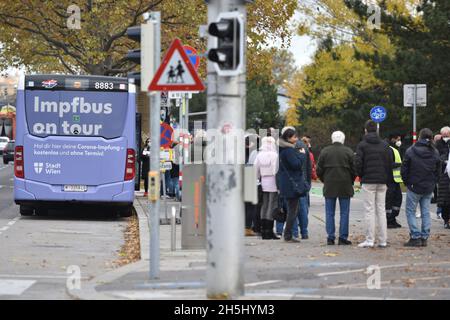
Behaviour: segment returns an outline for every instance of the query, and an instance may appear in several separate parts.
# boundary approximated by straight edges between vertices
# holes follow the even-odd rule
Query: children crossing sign
[[[175,39],[172,43],[152,81],[148,89],[150,91],[204,91],[205,88],[189,58],[185,51],[181,42],[179,39]]]

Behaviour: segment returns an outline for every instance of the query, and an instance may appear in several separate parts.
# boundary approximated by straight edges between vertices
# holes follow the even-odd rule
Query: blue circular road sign
[[[387,119],[387,112],[385,108],[381,106],[377,106],[373,108],[372,108],[370,112],[370,116],[373,121],[377,123],[380,123]]]

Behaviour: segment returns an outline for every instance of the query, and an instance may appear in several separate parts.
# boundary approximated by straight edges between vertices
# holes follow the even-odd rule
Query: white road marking
[[[437,277],[431,277],[413,278],[409,278],[397,279],[393,281],[395,282],[414,281],[425,281],[438,280],[443,279],[450,278],[450,276],[435,276]],[[327,287],[327,288],[332,289],[340,289],[361,288],[367,288],[367,283],[356,283],[354,284],[347,284]],[[381,281],[380,284],[383,285],[387,285],[392,283],[391,279],[388,281]],[[427,288],[421,288],[424,289],[429,289]],[[410,288],[405,288],[408,289],[412,289]]]
[[[340,300],[399,300],[395,298],[375,297],[355,296],[349,296],[341,295],[337,296],[329,295],[309,295],[303,294],[297,295],[297,294],[292,297],[294,298],[315,299],[319,299]],[[410,299],[406,299],[404,300],[408,300]]]
[[[434,265],[443,265],[450,264],[450,261],[444,261],[440,262],[422,263],[405,264],[389,265],[383,266],[379,266],[381,270],[382,269],[395,268],[407,267]],[[366,272],[367,269],[354,269],[350,270],[347,270],[334,272],[320,273],[317,275],[320,277],[324,277],[329,276],[346,274],[353,273]]]
[[[0,279],[0,296],[3,295],[11,295],[16,296],[20,295],[33,285],[36,281],[34,280],[4,280]]]
[[[7,225],[1,228],[0,229],[0,235],[1,233],[6,231],[20,219],[20,217],[17,217],[13,219],[7,223]]]
[[[6,279],[10,278],[15,279],[13,278],[20,279],[66,279],[71,275],[27,275],[9,274],[0,274],[0,279],[2,278],[6,278]],[[87,277],[81,277],[81,280],[88,280],[91,278]]]
[[[263,285],[277,283],[282,281],[280,280],[267,280],[269,281],[264,281],[252,283],[245,284],[245,287],[253,287]]]
[[[173,298],[173,296],[171,295],[160,292],[138,291],[115,291],[111,292],[108,292],[108,295],[112,295],[118,297],[134,300],[138,300],[143,299],[141,300],[156,299],[164,299]]]

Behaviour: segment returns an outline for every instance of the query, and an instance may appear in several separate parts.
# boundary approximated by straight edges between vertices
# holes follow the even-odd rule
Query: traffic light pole
[[[150,172],[157,175],[157,179],[159,182],[160,170],[160,116],[161,96],[161,92],[148,93],[150,104],[150,131],[151,135]],[[150,254],[150,279],[155,279],[159,278],[160,268],[160,203],[159,190],[157,190],[159,196],[149,202]],[[161,16],[160,12],[152,12],[151,17],[149,22],[155,24],[154,33],[155,31],[154,42],[155,53],[154,56],[154,72],[155,74],[160,64],[161,40]],[[142,72],[146,72],[146,70],[142,70]]]
[[[207,177],[206,181],[207,193],[206,197],[207,207],[207,297],[213,299],[231,299],[244,294],[243,260],[244,256],[244,221],[243,180],[243,167],[236,162],[238,155],[234,154],[232,161],[228,156],[231,151],[227,149],[228,155],[225,164],[212,164],[207,162]],[[246,83],[245,60],[242,74],[235,76],[219,76],[213,62],[208,61],[207,78],[207,116],[208,130],[214,131],[216,140],[223,141],[233,135],[237,135],[238,131],[243,129],[244,125],[242,114],[245,109]],[[218,15],[222,12],[237,11],[242,14],[244,28],[246,21],[246,9],[243,0],[211,0],[208,4],[208,25],[217,21]],[[215,37],[208,35],[208,49],[215,47]],[[239,153],[245,151],[237,148]]]

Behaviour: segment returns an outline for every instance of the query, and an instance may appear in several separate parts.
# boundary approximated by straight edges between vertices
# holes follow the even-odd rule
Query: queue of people
[[[427,246],[431,228],[430,205],[434,197],[437,204],[438,212],[444,223],[444,228],[449,229],[450,209],[450,127],[443,127],[436,136],[429,128],[422,129],[419,134],[419,140],[405,151],[402,147],[401,135],[392,133],[386,141],[380,138],[375,121],[369,120],[365,123],[365,135],[354,151],[345,145],[345,134],[339,130],[331,134],[331,144],[321,151],[317,163],[311,150],[311,137],[305,136],[300,139],[297,130],[292,127],[282,128],[280,138],[271,127],[266,137],[247,136],[245,143],[246,151],[246,164],[255,167],[258,180],[258,204],[245,203],[245,236],[261,236],[263,240],[279,240],[282,236],[285,242],[294,243],[309,239],[308,224],[309,224],[310,192],[313,181],[320,180],[323,184],[323,196],[325,200],[325,226],[327,245],[335,245],[337,236],[337,245],[351,245],[349,225],[351,208],[351,199],[355,193],[354,182],[360,180],[364,206],[365,222],[365,240],[357,245],[361,248],[388,247],[388,229],[403,228],[397,221],[403,203],[402,184],[406,187],[405,211],[411,239],[403,245],[417,247]],[[176,198],[180,197],[178,180],[179,171],[176,167],[166,173],[168,189]],[[148,191],[148,179],[147,175],[150,152],[150,142],[148,138],[142,152],[143,163],[142,170],[146,196]],[[338,202],[340,209],[339,229],[336,233],[335,215]],[[198,150],[204,149],[204,138],[195,136],[193,144],[200,144]],[[175,144],[172,149],[176,151],[180,146]]]
[[[325,199],[325,226],[328,245],[334,245],[336,241],[335,213],[338,201],[340,208],[340,220],[337,238],[338,245],[353,245],[349,238],[349,223],[351,199],[354,195],[354,182],[358,177],[361,184],[365,217],[365,240],[357,245],[361,248],[388,247],[388,229],[401,228],[397,220],[402,204],[402,185],[406,186],[406,199],[405,210],[411,239],[403,245],[417,247],[427,246],[431,228],[430,207],[433,191],[437,185],[437,203],[442,213],[445,228],[449,229],[450,189],[450,166],[448,162],[450,146],[450,127],[442,128],[440,134],[442,138],[435,141],[432,131],[426,128],[420,131],[417,143],[407,149],[402,158],[401,135],[392,134],[386,142],[379,137],[376,123],[370,120],[365,123],[365,134],[355,151],[345,145],[345,134],[339,130],[331,134],[331,144],[321,151],[316,167],[310,151],[310,139],[300,139],[295,129],[291,127],[284,127],[277,142],[274,137],[262,137],[261,149],[253,161],[262,190],[261,205],[255,207],[261,218],[261,229],[253,227],[254,234],[260,234],[264,240],[277,239],[281,235],[286,242],[295,243],[300,242],[299,238],[308,239],[309,194],[312,182],[317,178],[323,182],[323,195]],[[279,211],[284,211],[284,220],[274,222],[274,216],[279,216]],[[247,219],[246,229],[252,228],[251,219]]]

